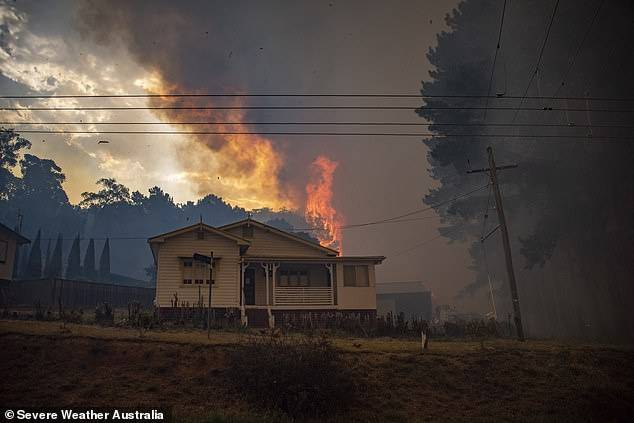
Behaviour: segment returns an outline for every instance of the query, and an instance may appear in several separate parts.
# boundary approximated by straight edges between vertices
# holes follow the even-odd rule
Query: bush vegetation
[[[266,337],[253,337],[240,348],[233,350],[229,356],[229,371],[238,391],[246,396],[248,400],[265,407],[283,412],[293,418],[312,416],[323,416],[342,411],[357,399],[358,388],[352,364],[344,359],[339,351],[325,338],[304,337],[300,338],[280,337]]]

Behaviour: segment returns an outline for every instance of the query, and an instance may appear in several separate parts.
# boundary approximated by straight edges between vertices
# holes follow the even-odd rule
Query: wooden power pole
[[[210,253],[208,267],[209,265],[209,278],[208,297],[207,320],[207,331],[208,339],[210,338],[211,328],[211,323],[212,295],[213,273],[213,251]]]
[[[517,165],[496,166],[493,150],[490,146],[487,148],[489,168],[473,170],[468,171],[468,173],[488,172],[489,174],[494,194],[499,222],[499,227],[501,231],[507,272],[509,281],[514,314],[514,319],[519,341],[524,341],[525,339],[521,316],[517,286],[512,259],[511,249],[506,221],[503,207],[502,198],[497,177],[497,171],[505,169],[516,168]]]

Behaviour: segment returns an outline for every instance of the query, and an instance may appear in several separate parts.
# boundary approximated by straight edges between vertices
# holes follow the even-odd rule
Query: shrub
[[[322,416],[342,410],[355,400],[358,388],[351,368],[338,351],[324,338],[291,338],[255,337],[248,341],[243,347],[232,350],[229,357],[230,365],[229,370],[238,390],[246,395],[248,399],[263,406],[279,410],[292,417],[309,416]]]
[[[114,324],[114,315],[113,311],[111,307],[108,303],[102,303],[96,307],[95,312],[95,323],[105,325],[110,325]]]
[[[36,320],[40,321],[45,319],[45,312],[40,300],[38,300],[35,305],[35,320]]]
[[[78,323],[76,324],[82,323],[83,317],[83,310],[79,309],[81,310],[71,310],[71,311],[67,313],[63,313],[62,318],[63,322],[66,323]]]

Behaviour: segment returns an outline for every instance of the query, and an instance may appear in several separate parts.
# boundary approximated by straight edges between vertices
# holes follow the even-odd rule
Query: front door
[[[246,269],[244,277],[244,291],[245,305],[255,305],[255,269]]]

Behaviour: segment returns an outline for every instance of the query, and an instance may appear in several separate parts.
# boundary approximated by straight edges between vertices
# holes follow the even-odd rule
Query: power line
[[[584,139],[589,141],[604,139],[625,142],[631,141],[632,136],[601,136],[579,135],[517,134],[474,134],[466,133],[444,134],[437,134],[429,132],[413,133],[386,133],[358,132],[299,132],[277,131],[127,131],[123,130],[105,131],[85,131],[63,130],[25,130],[18,128],[10,128],[12,131],[23,134],[44,134],[67,135],[261,135],[272,136],[276,135],[295,136],[376,136],[399,137],[413,137],[450,138],[454,137],[461,138],[505,138],[528,139]]]
[[[605,0],[600,0],[589,26],[586,31],[574,54],[564,75],[561,83],[553,96],[553,101],[556,100],[559,93],[563,87],[564,87],[573,68],[577,58],[581,51],[589,35],[597,20],[600,11],[603,5]]]
[[[39,107],[31,108],[9,107],[0,107],[0,110],[9,111],[97,111],[106,110],[110,111],[125,110],[414,110],[416,111],[424,109],[433,110],[485,110],[483,107],[451,106],[422,106],[417,107],[403,106],[184,106],[131,107]],[[546,107],[488,107],[486,110],[511,111],[554,111],[585,112],[590,111],[595,112],[618,113],[633,113],[634,109],[594,108],[596,109],[578,108],[572,108],[566,107],[562,108]]]
[[[400,215],[389,218],[357,224],[350,224],[337,227],[334,229],[345,229],[356,228],[380,224],[402,222],[407,220],[399,220],[413,215],[438,208],[443,205],[451,203],[459,199],[469,196],[486,188],[489,184],[479,187],[451,198],[434,204],[424,208],[419,209]],[[297,231],[322,230],[320,231],[327,230],[325,228],[305,228],[293,229]]]
[[[496,48],[495,52],[490,76],[488,85],[487,94],[485,105],[484,117],[483,120],[486,121],[488,105],[491,92],[492,84],[495,71],[496,64],[501,42],[502,33],[505,14],[506,7],[507,3],[507,0],[504,0],[498,35]]]
[[[552,99],[552,96],[520,96],[475,95],[465,94],[461,95],[445,94],[354,94],[316,93],[318,94],[295,93],[282,94],[276,93],[250,94],[246,93],[242,94],[238,93],[211,93],[207,94],[185,93],[164,93],[160,94],[104,94],[100,95],[80,94],[76,95],[72,94],[30,95],[0,95],[0,99],[86,99],[101,98],[105,99],[110,98],[114,99],[125,98],[229,98],[247,98],[251,97],[256,98],[299,98],[303,97],[308,98],[411,98],[415,99],[428,98],[484,99],[485,98],[501,100],[508,99],[518,99],[522,98],[539,100]],[[634,98],[604,97],[594,97],[590,100],[605,101],[618,101],[633,102]],[[579,97],[560,97],[561,100],[577,100],[581,101],[586,99]]]
[[[581,112],[591,111],[596,112],[619,113],[633,113],[634,109],[625,109],[603,108],[593,109],[579,108],[529,107],[521,107],[521,103],[519,107],[506,107],[458,106],[342,106],[120,106],[116,107],[108,106],[82,107],[15,107],[1,106],[0,110],[5,111],[97,111],[138,110],[407,110],[411,111],[430,110],[472,110],[523,111],[558,111]]]
[[[379,222],[370,224],[364,224],[341,226],[333,228],[341,230],[352,229],[356,228],[361,227],[371,226],[384,224],[403,223],[413,222],[433,219],[437,219],[437,216],[422,216],[424,217],[411,218],[407,219],[391,220],[383,222]],[[315,231],[317,232],[322,231],[326,231],[329,229],[322,227],[311,227],[307,228],[292,228],[292,232],[298,232]]]
[[[290,126],[305,125],[309,126],[313,125],[318,126],[420,126],[424,127],[435,126],[453,126],[476,127],[554,127],[577,128],[602,128],[633,129],[634,125],[585,124],[576,124],[572,123],[564,124],[524,123],[460,123],[456,122],[440,123],[393,122],[320,122],[274,121],[270,122],[228,121],[207,122],[195,121],[180,121],[126,122],[62,121],[64,122],[44,121],[40,122],[32,121],[0,121],[0,125],[27,125],[31,126],[42,125],[158,125],[207,125],[211,126],[224,125],[271,125]]]
[[[556,1],[546,32],[540,51],[537,62],[531,75],[528,83],[524,91],[522,98],[516,111],[513,118],[513,123],[516,119],[518,114],[531,86],[533,81],[539,70],[543,56],[544,51],[548,41],[552,26],[559,4],[560,0],[556,0]]]
[[[459,226],[451,229],[447,231],[443,234],[439,234],[433,237],[427,239],[406,249],[402,250],[390,255],[386,256],[386,260],[406,254],[432,242],[443,237],[454,233],[464,228],[464,226]]]
[[[400,223],[431,218],[434,216],[421,218],[405,219],[404,218],[440,207],[441,206],[455,201],[461,198],[469,196],[486,188],[489,185],[485,185],[464,193],[456,195],[450,199],[442,201],[427,207],[423,208],[404,214],[381,220],[340,226],[335,229],[341,229],[356,228],[388,223]],[[80,238],[80,240],[92,239],[95,240],[103,240],[107,239],[114,240],[146,240],[153,235],[141,237],[135,236],[118,237],[114,236],[98,238]],[[322,231],[327,229],[314,227],[312,228],[293,228],[293,231],[306,231],[317,230]],[[76,238],[69,238],[63,240],[73,240]],[[51,240],[55,240],[58,238],[49,238]]]

